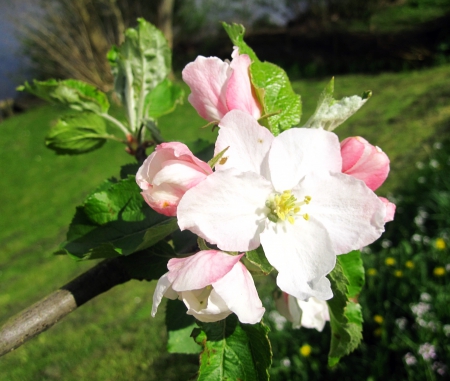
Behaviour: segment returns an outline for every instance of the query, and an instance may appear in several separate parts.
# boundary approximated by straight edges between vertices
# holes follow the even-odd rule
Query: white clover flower
[[[412,366],[416,364],[417,363],[417,359],[416,358],[412,353],[408,352],[404,357],[405,362],[408,366]]]
[[[422,292],[420,296],[420,300],[424,302],[430,302],[432,299],[431,295],[425,292]]]
[[[427,303],[421,302],[419,302],[419,303],[411,305],[411,309],[414,314],[418,317],[423,317],[426,313],[430,311],[431,307],[431,305]]]
[[[430,361],[431,359],[435,359],[437,356],[435,349],[435,346],[429,343],[425,343],[419,346],[419,348],[418,353],[422,356],[425,361]]]
[[[398,327],[400,330],[404,330],[407,324],[407,319],[404,317],[402,317],[397,319],[396,318],[395,322]]]
[[[216,171],[195,187],[186,192],[178,207],[178,223],[182,231],[188,229],[224,251],[247,251],[255,249],[261,244],[269,262],[278,271],[277,284],[284,291],[304,301],[312,296],[323,301],[332,297],[330,282],[325,276],[334,268],[337,254],[343,254],[370,244],[383,233],[387,207],[363,182],[341,172],[342,164],[339,141],[334,133],[319,129],[292,128],[275,137],[265,128],[260,126],[253,117],[239,110],[232,110],[221,120],[219,136],[216,143],[216,154],[229,147],[222,163],[216,166]]]

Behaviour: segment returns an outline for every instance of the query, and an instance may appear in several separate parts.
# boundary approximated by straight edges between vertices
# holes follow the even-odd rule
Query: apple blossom
[[[302,301],[284,292],[275,301],[277,308],[281,315],[291,322],[294,329],[302,326],[306,328],[314,328],[319,331],[322,331],[326,322],[330,320],[327,302],[311,297],[306,301]]]
[[[161,143],[156,147],[154,152],[147,158],[139,169],[136,175],[136,181],[142,190],[141,193],[148,205],[158,212],[168,216],[175,216],[179,201],[186,191],[205,179],[205,178],[213,172],[208,164],[195,157],[186,145],[177,142]]]
[[[158,281],[153,298],[152,315],[154,317],[163,296],[173,299],[178,298],[184,302],[188,309],[187,313],[204,322],[212,322],[224,319],[234,311],[242,323],[254,324],[260,321],[265,311],[258,296],[252,277],[246,268],[240,261],[243,254],[234,256],[215,250],[205,250],[186,258],[174,258],[168,261],[169,272],[162,276]]]
[[[232,110],[220,122],[220,130],[215,149],[216,154],[227,147],[226,160],[216,166],[216,171],[195,187],[186,192],[178,207],[178,222],[181,229],[188,229],[223,250],[232,251],[246,251],[255,249],[261,244],[269,262],[278,271],[277,284],[284,291],[303,301],[312,296],[324,300],[332,297],[330,283],[326,276],[335,266],[336,255],[347,253],[371,243],[379,237],[384,230],[385,206],[365,184],[351,176],[341,173],[342,165],[339,142],[335,134],[321,129],[292,128],[275,137],[265,128],[261,127],[253,117],[239,110]]]
[[[249,67],[251,63],[250,57],[244,53],[240,55],[236,47],[232,55],[232,59],[231,63],[223,61],[216,57],[207,57],[199,56],[195,61],[188,64],[184,69],[182,73],[183,80],[187,83],[191,90],[188,100],[197,111],[201,117],[209,121],[219,121],[229,110],[239,109],[251,115],[257,119],[261,117],[261,106],[257,100],[250,80],[249,71]]]
[[[342,168],[342,172],[364,181],[370,189],[375,190],[380,187],[387,177],[390,169],[389,165],[390,161],[386,154],[378,147],[373,146],[366,140],[361,137],[349,137],[341,142]]]

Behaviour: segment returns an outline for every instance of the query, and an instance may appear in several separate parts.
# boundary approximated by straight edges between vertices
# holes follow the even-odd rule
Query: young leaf
[[[350,353],[357,348],[362,339],[362,324],[363,320],[361,310],[361,306],[348,298],[355,297],[360,290],[364,282],[364,270],[359,251],[354,251],[349,254],[338,256],[335,268],[329,275],[334,297],[327,302],[329,307],[332,335],[328,362],[330,366],[337,364],[342,357]]]
[[[301,101],[300,96],[293,91],[291,84],[287,75],[283,69],[273,64],[266,62],[261,62],[253,51],[243,40],[245,29],[242,25],[234,24],[230,25],[223,22],[223,25],[234,45],[238,47],[240,54],[248,54],[253,62],[250,67],[251,80],[256,92],[256,94],[263,108],[264,115],[272,115],[261,121],[275,135],[296,125],[300,122],[301,110]]]
[[[95,87],[84,82],[72,79],[57,81],[59,80],[52,79],[45,81],[40,81],[34,80],[32,84],[25,82],[24,86],[19,86],[17,90],[22,91],[26,91],[39,97],[47,101],[65,106],[77,111],[90,111],[98,114],[102,114],[107,112],[109,108],[109,103],[106,95]]]
[[[179,300],[172,300],[168,299],[166,307],[166,325],[168,333],[168,338],[167,349],[169,353],[196,354],[201,352],[201,346],[195,342],[191,335],[193,331],[197,326],[195,322],[195,318],[191,315],[186,314],[186,306]]]
[[[145,249],[155,244],[178,228],[176,219],[166,217],[152,210],[144,201],[135,182],[134,177],[130,176],[126,179],[117,182],[109,181],[88,197],[83,206],[78,207],[67,234],[67,241],[62,244],[58,254],[68,254],[80,259],[88,259],[105,258],[131,254]]]
[[[58,154],[79,154],[89,152],[99,148],[106,142],[105,136],[107,137],[104,119],[94,114],[83,113],[83,114],[68,117],[58,120],[57,124],[51,129],[46,137],[45,142],[47,147],[53,150]]]
[[[125,105],[128,112],[128,117],[132,130],[137,131],[142,123],[142,119],[149,116],[145,114],[146,104],[145,100],[150,92],[167,77],[171,69],[171,53],[166,41],[161,31],[140,17],[137,27],[128,29],[125,33],[125,42],[119,47],[115,47],[109,52],[108,57],[115,79],[115,90]]]
[[[145,100],[145,115],[151,118],[157,119],[158,118],[173,111],[177,104],[182,104],[184,94],[184,90],[178,85],[173,83],[168,79],[166,78],[153,89],[147,96]]]
[[[303,127],[310,128],[321,128],[332,131],[350,117],[360,108],[361,108],[372,95],[371,91],[364,92],[361,97],[355,95],[350,97],[345,97],[338,101],[333,98],[334,86],[334,79],[333,77],[329,83],[321,94],[314,114],[313,114]]]
[[[250,251],[246,252],[246,257],[252,264],[256,266],[266,275],[270,273],[274,268],[273,267],[268,261],[266,257],[263,249],[261,245],[257,249]]]
[[[269,375],[268,370],[271,364],[272,353],[268,333],[269,329],[262,322],[254,325],[242,324],[239,322],[236,316],[233,314],[223,320],[213,323],[205,323],[199,322],[200,329],[194,331],[195,341],[203,346],[203,351],[200,356],[200,365],[198,381],[234,380],[249,381],[265,381],[269,380]]]

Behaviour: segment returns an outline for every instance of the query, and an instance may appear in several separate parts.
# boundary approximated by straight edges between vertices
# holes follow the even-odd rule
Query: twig
[[[115,286],[126,282],[131,279],[129,275],[121,264],[118,258],[103,261],[48,296],[9,319],[0,329],[0,356],[1,356],[17,348],[35,336],[51,327],[60,320],[78,307]]]

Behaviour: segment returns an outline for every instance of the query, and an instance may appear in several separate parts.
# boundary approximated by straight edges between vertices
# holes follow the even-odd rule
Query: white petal
[[[319,300],[313,297],[312,297],[307,301],[296,300],[302,311],[301,326],[308,328],[314,328],[321,332],[325,325],[326,321],[330,321],[328,306],[326,302],[322,300]]]
[[[195,187],[191,189],[183,196],[178,207],[178,223],[181,230],[188,229],[223,250],[236,251],[248,251],[256,248],[260,245],[259,234],[264,228],[267,210],[265,203],[272,190],[272,186],[263,176],[250,172],[241,173],[233,168],[225,171],[215,172]]]
[[[179,295],[174,291],[173,291],[171,287],[171,283],[168,279],[168,273],[166,273],[158,280],[153,296],[153,302],[151,315],[154,317],[156,315],[157,309],[162,300],[163,296],[165,296],[170,299],[176,299]]]
[[[230,310],[236,314],[242,323],[255,324],[260,321],[265,311],[260,300],[252,277],[247,269],[241,262],[237,262],[231,271],[221,279],[212,284],[217,293],[224,301]]]
[[[308,174],[293,191],[296,197],[311,196],[311,201],[307,208],[309,216],[318,220],[324,225],[330,237],[336,254],[344,254],[370,244],[380,237],[384,230],[384,220],[386,213],[386,209],[383,203],[362,181],[341,173],[334,173],[326,175]]]
[[[153,185],[157,186],[164,183],[175,184],[181,189],[187,190],[196,185],[205,178],[209,174],[205,174],[200,168],[193,164],[188,162],[183,162],[176,160],[170,160],[165,162],[160,171],[153,177]]]
[[[292,318],[291,323],[292,321],[292,327],[295,329],[300,328],[302,324],[302,310],[299,305],[298,303],[298,299],[291,295],[288,295],[288,304],[289,312]]]
[[[261,235],[261,242],[268,260],[278,271],[277,283],[281,290],[302,300],[313,296],[323,300],[330,299],[332,295],[329,281],[325,276],[334,268],[336,259],[330,239],[324,227],[312,217],[307,221],[302,218],[297,219],[293,225],[287,222],[270,223]]]
[[[213,322],[218,321],[224,319],[232,313],[228,308],[226,304],[220,296],[212,289],[208,298],[206,308],[202,308],[198,301],[194,291],[186,291],[180,293],[184,303],[188,308],[187,314],[192,315],[200,321],[205,322]]]
[[[274,139],[268,157],[271,179],[275,189],[279,192],[292,189],[300,180],[304,176],[310,172],[341,172],[342,164],[342,160],[340,152],[340,144],[336,135],[327,131],[316,129],[293,128],[282,133]]]
[[[219,124],[220,128],[214,154],[216,155],[224,149],[229,147],[223,157],[227,161],[223,164],[218,163],[216,166],[216,171],[232,168],[236,168],[243,172],[250,171],[261,174],[261,166],[265,157],[269,150],[274,137],[268,129],[259,125],[255,119],[250,115],[240,110],[229,111]]]

